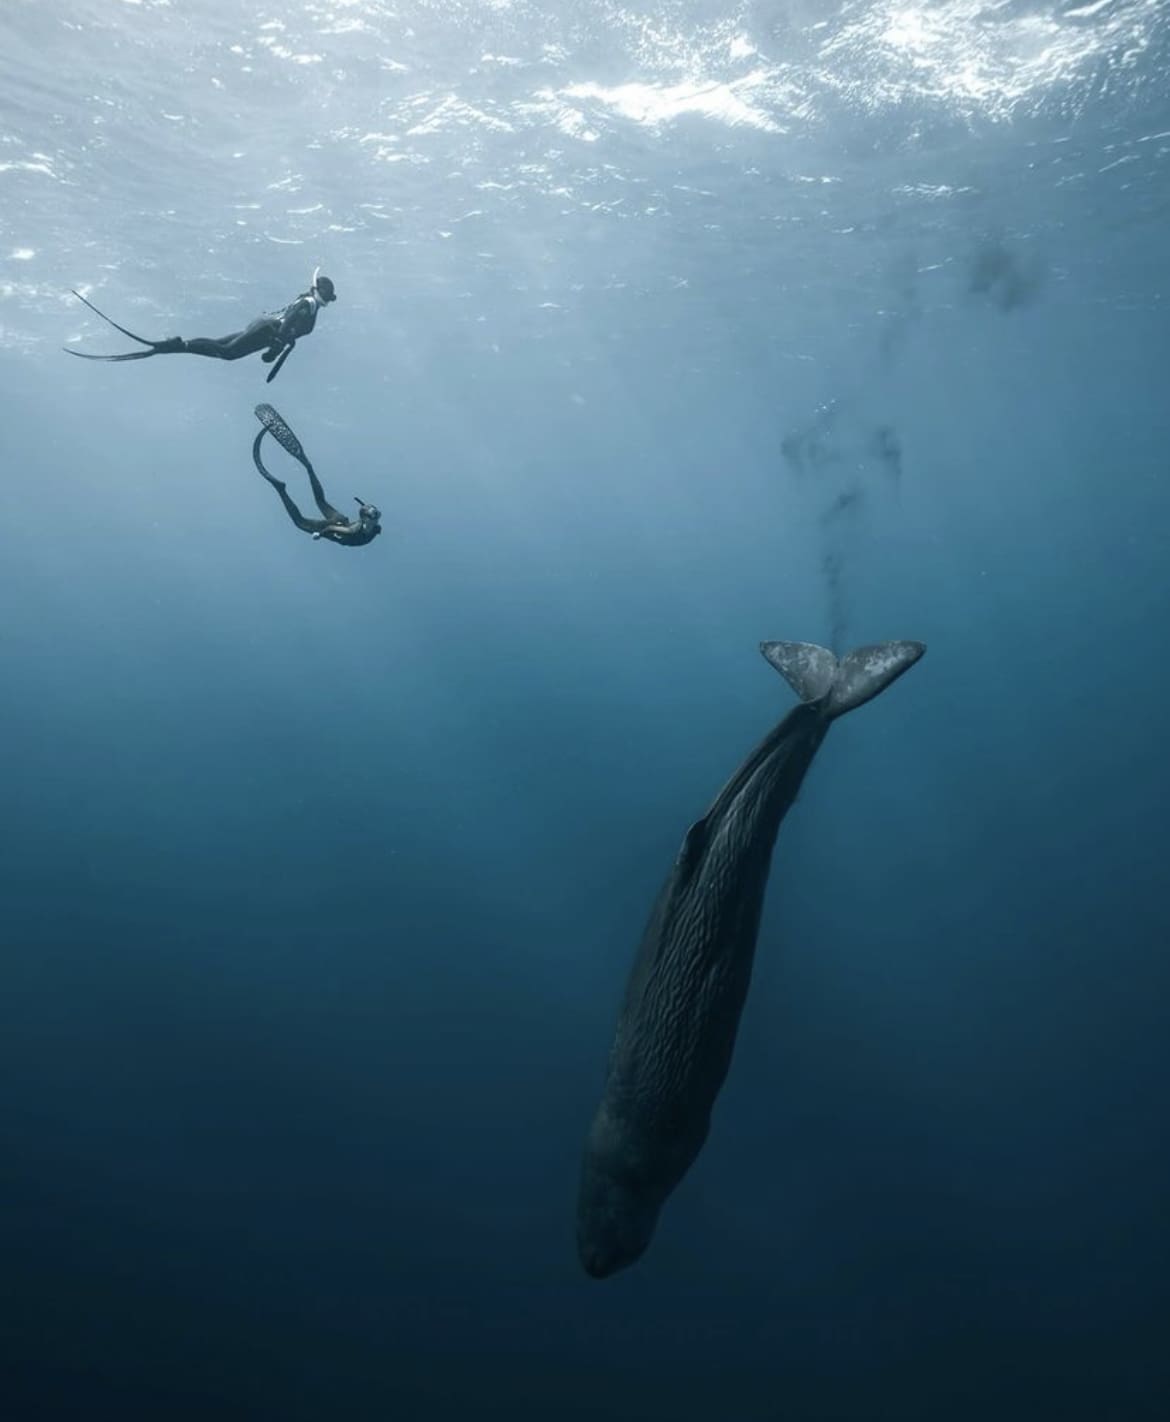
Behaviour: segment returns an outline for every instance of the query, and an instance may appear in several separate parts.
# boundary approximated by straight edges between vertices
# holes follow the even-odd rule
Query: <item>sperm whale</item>
[[[609,1058],[604,1092],[587,1136],[581,1173],[577,1217],[578,1255],[587,1274],[604,1279],[639,1260],[651,1241],[662,1205],[693,1164],[707,1137],[712,1109],[727,1074],[750,978],[776,833],[834,719],[876,697],[925,653],[924,644],[899,640],[856,649],[839,661],[828,649],[808,643],[764,642],[759,647],[767,661],[784,676],[801,701],[756,747],[722,789],[705,815],[690,827],[652,911],[630,973]]]

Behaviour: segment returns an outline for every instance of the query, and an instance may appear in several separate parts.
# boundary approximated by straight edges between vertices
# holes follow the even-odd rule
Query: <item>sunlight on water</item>
[[[760,181],[792,187],[773,219],[829,236],[858,230],[845,188],[816,194],[806,179],[833,180],[874,141],[900,156],[887,176],[870,164],[871,201],[938,202],[982,190],[977,171],[938,171],[928,162],[930,136],[956,121],[993,133],[1031,114],[1065,122],[1100,84],[1123,85],[1134,103],[1150,88],[1168,17],[1163,0],[1078,7],[878,0],[765,15],[748,5],[693,15],[678,5],[625,6],[610,0],[582,13],[533,3],[287,3],[256,18],[208,0],[178,6],[151,0],[115,8],[87,1],[18,8],[0,65],[0,83],[16,100],[0,142],[0,241],[63,286],[120,266],[131,246],[147,257],[159,222],[171,223],[196,262],[207,264],[207,298],[228,301],[233,289],[218,256],[239,241],[296,248],[351,239],[350,262],[386,243],[404,243],[427,281],[453,280],[432,245],[468,238],[477,225],[480,269],[505,260],[498,251],[544,229],[556,207],[610,219],[614,265],[633,238],[632,219],[667,223],[670,243],[691,220],[712,223],[702,198],[714,163],[739,194],[719,219],[742,227]],[[1162,169],[1159,149],[1083,155],[1072,148],[1040,158],[1055,184],[1075,183],[1113,163],[1130,193],[1148,186]],[[44,300],[40,282],[8,282],[7,341],[21,328],[21,304]],[[673,144],[677,171],[668,196],[655,179],[657,144]],[[696,278],[682,256],[668,260],[664,291]],[[22,215],[41,204],[46,224],[30,233]],[[612,272],[590,276],[584,260],[586,286],[611,283]]]
[[[1053,95],[1073,109],[1085,102],[1097,63],[1131,67],[1154,39],[1156,28],[1165,23],[1165,8],[1153,0],[1104,4],[1060,13],[1058,7],[1025,11],[1007,3],[988,5],[981,0],[950,0],[946,3],[910,5],[898,0],[880,1],[857,11],[824,43],[822,61],[868,64],[868,78],[861,91],[865,101],[876,109],[909,98],[931,99],[951,106],[965,117],[1009,118],[1017,109],[1034,109]],[[1098,16],[1096,25],[1081,23]]]
[[[607,89],[594,83],[573,84],[562,91],[567,98],[596,100],[610,107],[622,117],[655,128],[687,114],[696,114],[733,126],[742,124],[767,132],[775,133],[783,131],[768,113],[748,102],[745,96],[766,86],[768,78],[761,70],[729,84],[696,81],[667,86],[632,83]],[[569,128],[583,122],[582,115],[573,115]]]

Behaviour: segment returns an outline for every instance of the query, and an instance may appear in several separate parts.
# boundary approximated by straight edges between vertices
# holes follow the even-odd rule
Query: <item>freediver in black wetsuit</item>
[[[260,404],[254,409],[263,426],[255,438],[252,454],[258,471],[277,491],[290,518],[297,528],[310,533],[314,539],[325,539],[346,546],[357,547],[369,543],[382,532],[379,509],[354,496],[360,510],[357,519],[349,520],[329,503],[319,480],[298,439],[277,411],[270,404]],[[305,518],[286,491],[286,484],[271,474],[262,463],[260,449],[263,438],[269,432],[307,471],[315,500],[323,517],[318,519]]]
[[[188,353],[230,361],[261,351],[264,363],[274,363],[265,383],[271,383],[294,348],[297,340],[313,331],[319,307],[337,300],[332,280],[319,274],[319,268],[314,274],[310,289],[282,310],[257,318],[244,329],[221,338],[198,337],[188,340],[176,337],[161,341],[153,341],[139,337],[112,320],[78,292],[72,292],[97,314],[123,334],[149,348],[144,350],[111,355],[93,355],[66,348],[70,354],[86,359],[118,362],[148,358],[157,354]]]

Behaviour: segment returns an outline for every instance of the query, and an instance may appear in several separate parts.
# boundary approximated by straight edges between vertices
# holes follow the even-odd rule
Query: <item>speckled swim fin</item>
[[[286,422],[270,404],[263,403],[256,406],[254,413],[264,426],[291,456],[307,468],[311,466],[299,441]]]

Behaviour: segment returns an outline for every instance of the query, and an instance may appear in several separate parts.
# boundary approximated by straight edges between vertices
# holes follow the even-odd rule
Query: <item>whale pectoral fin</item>
[[[708,832],[708,822],[705,816],[691,825],[688,829],[676,860],[676,871],[684,875],[690,874],[696,867],[707,844]]]
[[[814,703],[827,696],[833,686],[837,670],[837,658],[827,649],[815,644],[773,641],[760,643],[760,650],[768,662],[783,675],[802,702]]]
[[[829,708],[830,717],[840,716],[858,707],[879,694],[921,658],[926,649],[923,643],[912,641],[894,641],[855,649],[842,659],[833,685]]]

